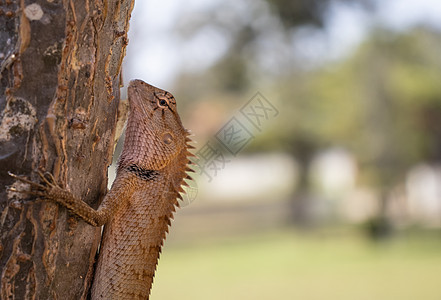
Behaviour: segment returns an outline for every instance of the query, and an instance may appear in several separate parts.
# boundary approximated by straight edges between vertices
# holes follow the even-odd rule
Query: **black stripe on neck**
[[[148,180],[146,181],[154,180],[159,174],[159,172],[157,171],[144,169],[136,165],[130,165],[126,167],[127,170],[135,175],[139,178],[143,180]]]

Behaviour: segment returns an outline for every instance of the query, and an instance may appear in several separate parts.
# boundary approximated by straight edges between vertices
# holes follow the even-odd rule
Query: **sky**
[[[228,49],[228,38],[218,31],[208,28],[184,40],[174,33],[177,25],[186,15],[194,17],[204,13],[219,4],[223,0],[190,0],[185,2],[176,0],[164,0],[162,1],[135,1],[129,33],[129,43],[124,65],[124,78],[126,82],[135,78],[141,79],[165,89],[171,89],[174,80],[181,70],[189,67],[204,69],[216,61]],[[368,14],[358,7],[353,5],[341,4],[334,6],[330,12],[326,22],[327,26],[325,32],[313,32],[306,30],[299,30],[296,34],[301,43],[295,43],[293,49],[307,60],[316,61],[323,57],[338,58],[348,54],[364,39],[370,27],[377,23],[398,31],[402,31],[419,24],[428,24],[441,30],[441,6],[438,0],[389,0],[379,2],[379,10],[374,14]],[[236,1],[228,0],[222,3],[243,3],[242,8],[246,4],[247,0]],[[242,6],[235,4],[236,9],[240,10]]]

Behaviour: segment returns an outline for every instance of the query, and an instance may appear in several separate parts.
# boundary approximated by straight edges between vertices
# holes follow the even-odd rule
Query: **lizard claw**
[[[18,180],[31,185],[33,187],[44,188],[44,186],[40,184],[34,182],[22,176],[19,176],[12,173],[8,171],[8,174],[12,177]]]
[[[45,193],[37,190],[20,190],[14,187],[7,187],[7,191],[18,193],[28,194],[29,195],[39,197],[43,197],[43,199],[46,195]]]
[[[28,184],[31,186],[31,190],[27,191],[23,190],[18,190],[14,188],[10,188],[10,190],[13,189],[17,192],[40,196],[39,192],[35,191],[36,190],[32,191],[32,189],[42,190],[44,191],[48,189],[48,187],[44,185],[37,183],[34,182],[22,176],[19,176],[10,172],[8,172],[9,175],[14,178],[18,180]],[[40,176],[44,181],[47,184],[51,187],[54,186],[43,176],[42,176],[41,172],[38,172]]]
[[[42,172],[38,171],[38,174],[43,181],[49,186],[52,187],[56,186],[56,182],[52,174],[48,172],[46,172],[43,174]]]

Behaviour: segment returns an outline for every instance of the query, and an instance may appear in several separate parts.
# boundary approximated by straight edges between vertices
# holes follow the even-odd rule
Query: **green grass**
[[[199,243],[183,246],[172,245],[164,249],[152,291],[152,299],[180,300],[185,299],[291,299],[314,300],[333,299],[346,300],[388,300],[392,299],[411,300],[419,299],[430,300],[441,300],[441,237],[407,237],[376,245],[356,235],[299,235],[292,231],[281,231],[208,243]]]

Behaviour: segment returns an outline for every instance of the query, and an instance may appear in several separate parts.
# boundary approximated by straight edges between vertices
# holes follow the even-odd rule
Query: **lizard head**
[[[177,111],[175,98],[168,92],[150,85],[140,80],[132,80],[129,85],[128,90],[129,103],[130,107],[123,152],[120,161],[120,166],[134,164],[143,169],[150,170],[160,170],[171,164],[183,154],[187,153],[188,132],[183,126]]]

